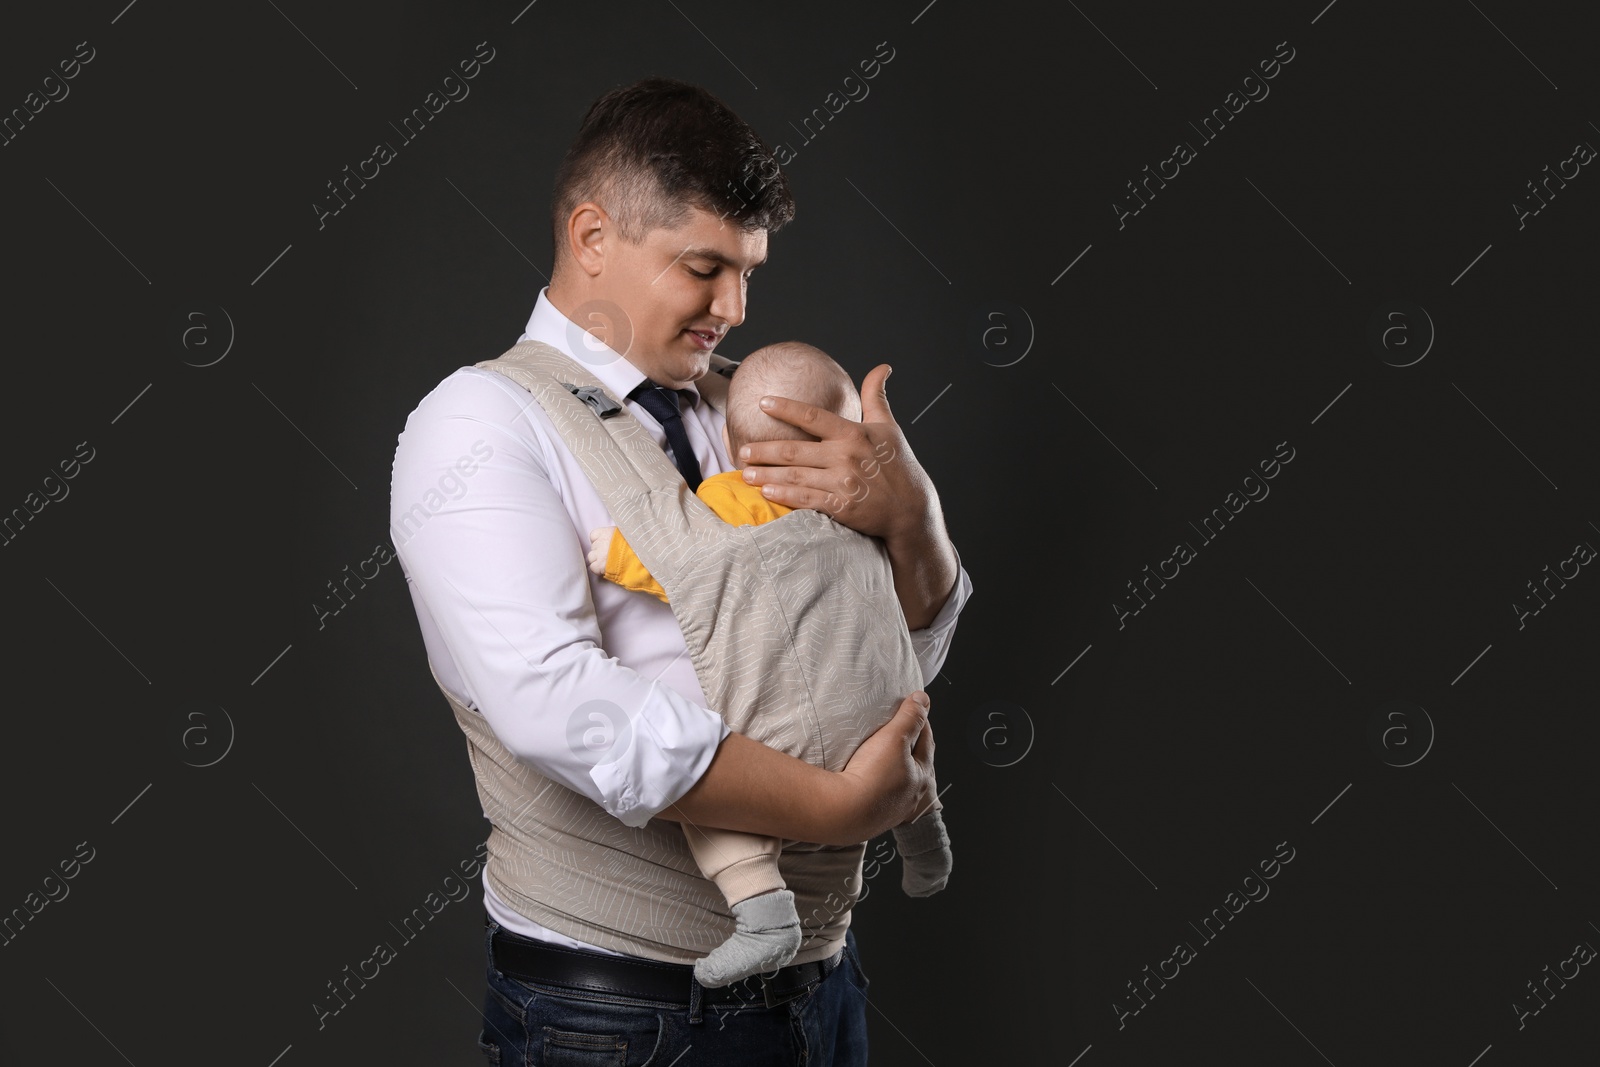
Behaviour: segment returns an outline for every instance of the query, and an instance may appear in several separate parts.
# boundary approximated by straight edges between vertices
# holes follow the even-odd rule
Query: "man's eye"
[[[687,268],[690,274],[698,278],[710,278],[714,276],[716,272],[716,269],[706,272],[698,271],[692,268]]]

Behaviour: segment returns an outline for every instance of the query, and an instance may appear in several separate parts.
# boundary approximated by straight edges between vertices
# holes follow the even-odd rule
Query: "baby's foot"
[[[939,811],[934,809],[912,823],[895,828],[894,833],[902,860],[902,889],[909,897],[930,897],[945,887],[953,862],[949,839]]]
[[[721,987],[759,973],[770,972],[789,963],[797,952],[802,935],[792,891],[783,889],[754,896],[733,905],[732,910],[737,922],[737,930],[730,938],[693,966],[699,984],[708,988]]]

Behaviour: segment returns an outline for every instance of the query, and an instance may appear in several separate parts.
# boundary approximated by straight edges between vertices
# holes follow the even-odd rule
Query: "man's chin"
[[[705,375],[709,369],[711,352],[707,351],[701,351],[685,357],[680,357],[674,361],[672,370],[681,384],[692,383]]]

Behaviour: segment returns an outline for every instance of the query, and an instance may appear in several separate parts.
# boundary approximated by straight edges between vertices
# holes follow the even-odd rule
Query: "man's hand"
[[[764,497],[787,506],[818,510],[860,533],[882,537],[890,554],[897,596],[910,630],[928,627],[947,600],[958,578],[957,557],[946,532],[934,484],[914,457],[889,408],[885,386],[892,368],[882,363],[869,372],[861,385],[863,420],[857,423],[806,403],[783,397],[763,397],[762,409],[820,439],[814,442],[785,440],[750,443],[742,446],[736,461],[744,466],[745,481],[762,487]]]
[[[594,529],[590,531],[591,546],[587,556],[589,568],[593,573],[603,576],[606,572],[611,542],[617,528],[613,526],[607,526]]]
[[[882,363],[867,374],[862,387],[862,421],[857,423],[810,404],[784,397],[763,397],[762,410],[820,439],[814,442],[786,440],[747,443],[737,457],[748,483],[763,486],[765,497],[787,506],[821,511],[859,532],[890,540],[924,525],[936,496],[931,480],[914,458],[889,408],[885,385],[892,368]]]
[[[841,772],[853,797],[851,809],[861,812],[864,820],[858,840],[869,840],[885,831],[917,819],[938,801],[934,770],[934,743],[932,727],[928,720],[929,696],[920,690],[903,700],[892,719],[873,733],[855,751]]]

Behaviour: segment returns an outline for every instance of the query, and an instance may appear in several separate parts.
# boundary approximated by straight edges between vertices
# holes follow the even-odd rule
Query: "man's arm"
[[[725,722],[671,688],[622,664],[603,647],[580,537],[547,465],[556,461],[527,422],[542,416],[531,397],[508,379],[489,371],[465,371],[447,378],[413,412],[399,441],[392,476],[391,531],[424,627],[430,659],[455,677],[457,695],[473,703],[506,748],[540,773],[594,801],[628,825],[640,825],[699,778],[727,731]]]
[[[735,461],[744,466],[746,481],[763,486],[764,495],[789,507],[820,510],[854,530],[883,538],[891,559],[897,596],[911,631],[924,629],[934,621],[956,588],[960,571],[957,555],[947,533],[935,486],[913,455],[890,410],[885,387],[891,368],[883,363],[868,373],[861,386],[863,418],[859,424],[811,405],[783,397],[763,397],[762,410],[821,439],[815,442],[769,441],[744,445]]]
[[[537,440],[516,424],[533,400],[515,385],[490,371],[447,378],[413,413],[397,448],[392,484],[391,531],[419,613],[432,623],[431,660],[452,665],[500,742],[541,773],[594,801],[629,826],[640,826],[675,801],[684,816],[698,823],[823,843],[854,843],[863,826],[887,829],[897,797],[922,790],[918,760],[891,750],[901,742],[887,733],[878,743],[881,758],[831,773],[730,732],[721,717],[620,663],[602,647],[581,540],[548,473]]]
[[[910,821],[938,803],[934,775],[934,739],[928,719],[928,696],[920,691],[904,699],[893,718],[862,742],[841,772],[834,773],[793,758],[736,733],[729,733],[707,770],[690,790],[658,814],[660,818],[687,824],[708,825],[830,845],[854,845]]]

